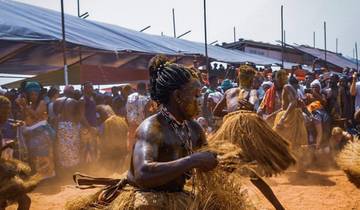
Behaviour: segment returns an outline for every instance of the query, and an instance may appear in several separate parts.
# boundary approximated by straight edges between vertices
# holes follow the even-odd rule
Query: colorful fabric
[[[60,166],[64,168],[74,167],[80,163],[80,130],[79,125],[78,123],[70,122],[60,122],[58,123],[57,134],[57,144],[56,146],[57,160]]]
[[[32,169],[44,179],[49,178],[55,176],[54,163],[53,147],[53,143],[55,138],[55,132],[49,125],[46,121],[40,121],[34,125],[26,128],[24,132],[25,132],[26,144],[28,151],[30,162]]]
[[[272,85],[272,87],[266,91],[263,101],[260,106],[261,109],[265,109],[266,114],[270,114],[277,110],[275,110],[275,108],[276,90],[275,85]]]
[[[150,97],[148,96],[142,95],[138,93],[134,93],[128,96],[128,100],[126,105],[127,115],[127,119],[129,123],[129,124],[133,124],[140,125],[141,123],[145,118],[145,108],[148,103],[149,103],[150,99]]]
[[[320,101],[315,101],[311,103],[307,106],[308,111],[311,113],[314,111],[321,109],[323,109],[323,106],[322,106]]]

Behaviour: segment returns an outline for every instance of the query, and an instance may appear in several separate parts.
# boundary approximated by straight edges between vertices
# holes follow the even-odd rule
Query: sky
[[[280,8],[284,4],[284,28],[286,32],[286,42],[291,43],[313,45],[313,32],[316,32],[316,47],[324,48],[324,37],[323,22],[327,21],[327,45],[329,50],[336,51],[336,38],[338,38],[339,52],[352,57],[355,42],[360,43],[360,0],[220,0],[206,0],[207,10],[208,43],[215,41],[219,43],[234,41],[233,28],[236,27],[236,39],[242,38],[272,43],[281,39]],[[203,0],[101,0],[80,0],[81,13],[88,12],[90,15],[88,19],[114,24],[136,30],[140,30],[151,24],[151,28],[145,33],[158,34],[164,33],[166,35],[173,36],[172,14],[172,8],[175,8],[176,34],[179,35],[189,30],[193,31],[182,38],[189,40],[203,42],[204,38]],[[17,0],[25,3],[60,11],[60,0]],[[77,0],[64,0],[65,12],[77,16]]]

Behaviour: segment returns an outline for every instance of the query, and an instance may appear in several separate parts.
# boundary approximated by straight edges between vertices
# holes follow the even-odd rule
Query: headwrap
[[[39,83],[37,82],[27,82],[25,86],[25,91],[28,92],[33,92],[40,93],[41,89],[41,87]]]
[[[221,87],[224,91],[225,91],[231,88],[233,88],[233,85],[229,79],[226,79],[222,82]]]

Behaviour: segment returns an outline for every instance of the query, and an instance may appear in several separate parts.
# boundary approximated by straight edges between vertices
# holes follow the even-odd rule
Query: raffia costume
[[[224,123],[216,133],[208,139],[208,147],[200,149],[203,151],[213,151],[218,154],[219,164],[212,172],[204,173],[195,170],[192,175],[194,178],[189,184],[194,189],[190,192],[186,186],[184,192],[145,192],[135,188],[127,186],[127,179],[95,179],[91,177],[74,176],[78,185],[97,184],[107,185],[107,187],[91,197],[81,198],[68,203],[66,207],[70,210],[96,208],[100,203],[100,207],[106,209],[165,209],[169,210],[178,209],[186,209],[190,210],[201,209],[222,209],[226,210],[239,209],[256,209],[248,199],[247,194],[242,189],[242,184],[243,176],[258,177],[255,171],[256,170],[268,176],[279,173],[289,167],[295,160],[289,151],[289,146],[288,142],[275,133],[257,114],[252,111],[246,110],[246,105],[245,101],[241,101],[243,105],[239,111],[231,113],[224,117]],[[101,206],[103,198],[112,198],[110,204]],[[90,180],[88,183],[86,179]]]
[[[129,182],[124,174],[121,179],[115,179],[97,178],[76,174],[74,177],[75,182],[80,186],[89,185],[87,186],[102,185],[108,186],[91,197],[82,197],[67,203],[66,208],[70,210],[81,209],[148,209],[187,209],[191,210],[200,209],[249,209],[250,205],[246,197],[246,193],[240,190],[240,183],[234,184],[233,179],[224,179],[223,168],[220,167],[209,174],[201,173],[193,171],[192,180],[188,182],[183,191],[177,192],[172,192],[147,190],[138,189],[134,184]],[[209,147],[203,149],[211,150]]]
[[[23,195],[33,190],[36,186],[40,180],[41,176],[30,176],[31,170],[29,166],[22,162],[14,159],[8,159],[6,160],[0,157],[0,209],[9,204],[13,202],[17,201],[18,197]],[[1,146],[0,148],[0,154],[1,152]]]
[[[356,187],[360,188],[360,142],[359,138],[355,138],[354,141],[347,143],[347,144],[344,149],[340,152],[336,159],[337,164],[338,164],[343,171],[347,174],[349,181],[351,181]]]

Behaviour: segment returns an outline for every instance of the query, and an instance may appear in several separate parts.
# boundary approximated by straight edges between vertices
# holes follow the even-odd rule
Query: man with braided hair
[[[132,153],[130,168],[126,178],[121,180],[115,185],[101,191],[91,199],[76,201],[67,204],[67,209],[86,209],[90,206],[102,207],[107,206],[112,209],[188,209],[192,200],[189,192],[184,191],[185,182],[193,177],[192,170],[197,169],[204,171],[212,170],[217,164],[216,155],[210,152],[194,152],[206,143],[205,134],[201,127],[193,118],[198,114],[201,85],[195,72],[183,66],[170,63],[162,56],[152,58],[149,68],[150,74],[150,98],[160,104],[162,108],[158,113],[144,120],[135,132],[135,142]],[[79,185],[83,180],[74,178]],[[127,190],[121,190],[128,183],[131,187],[126,186]]]
[[[9,203],[14,202],[18,202],[18,210],[29,210],[31,202],[30,198],[25,194],[34,189],[38,182],[34,179],[29,179],[29,174],[31,170],[29,166],[19,161],[11,159],[6,160],[1,158],[1,152],[5,149],[11,145],[5,145],[4,147],[0,144],[0,210],[4,210]],[[10,113],[11,109],[11,105],[9,100],[5,96],[0,96],[0,125],[6,122]],[[0,132],[0,141],[1,143],[2,136]]]

